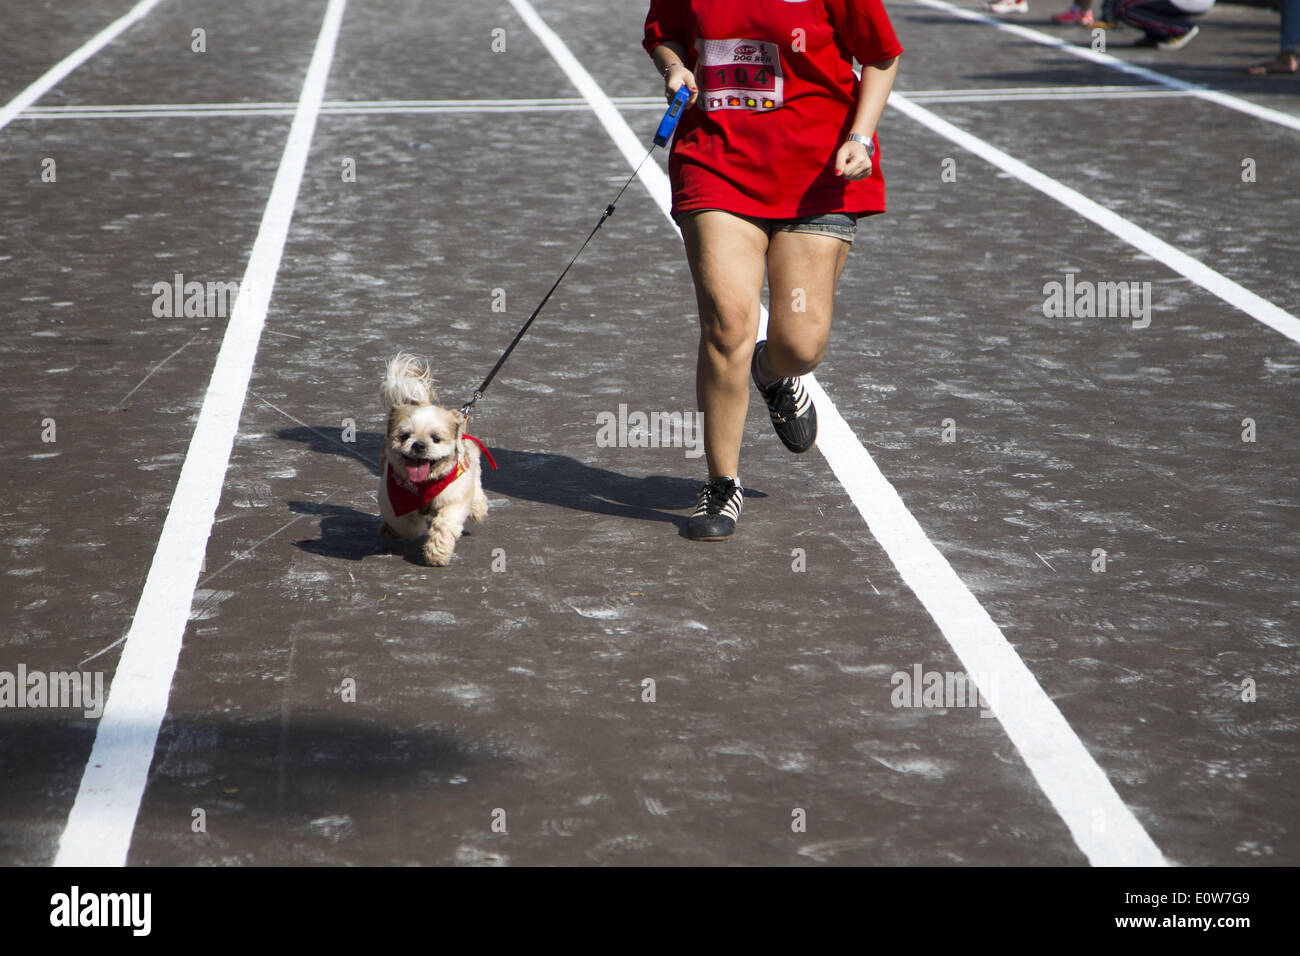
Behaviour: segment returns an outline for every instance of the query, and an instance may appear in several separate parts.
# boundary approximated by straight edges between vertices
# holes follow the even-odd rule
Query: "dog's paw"
[[[438,567],[444,567],[450,564],[452,556],[451,552],[442,552],[427,546],[424,550],[424,558],[426,563],[431,566]]]
[[[446,566],[450,563],[456,542],[457,536],[447,529],[434,525],[424,543],[423,554],[428,565],[440,567]]]
[[[444,566],[449,563],[457,542],[462,533],[465,519],[465,512],[459,510],[451,514],[438,514],[430,524],[428,535],[425,540],[423,550],[426,561],[431,565]]]
[[[488,510],[488,501],[481,491],[473,500],[469,514],[470,519],[475,522],[480,522],[486,517]]]

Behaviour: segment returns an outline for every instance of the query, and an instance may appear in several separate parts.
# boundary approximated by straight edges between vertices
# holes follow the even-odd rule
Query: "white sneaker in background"
[[[1193,25],[1189,31],[1179,36],[1169,38],[1156,44],[1158,48],[1165,50],[1176,50],[1180,49],[1192,40],[1199,32],[1199,26]]]

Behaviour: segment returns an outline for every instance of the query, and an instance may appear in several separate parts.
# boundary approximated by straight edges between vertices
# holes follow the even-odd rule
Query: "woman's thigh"
[[[836,286],[847,259],[850,243],[830,236],[799,232],[773,231],[767,256],[769,287],[769,340],[777,339],[783,345],[808,354],[809,361],[819,361],[828,337]]]
[[[683,215],[680,224],[699,304],[701,324],[707,334],[729,340],[748,333],[751,342],[758,322],[768,243],[767,231],[763,226],[747,218],[719,210],[707,210]]]

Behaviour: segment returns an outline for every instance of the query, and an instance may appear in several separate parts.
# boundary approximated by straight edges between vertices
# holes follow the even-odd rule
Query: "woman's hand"
[[[664,72],[666,98],[670,104],[678,91],[684,84],[691,91],[691,95],[686,104],[687,108],[693,106],[698,98],[698,90],[693,73],[680,62],[675,62]]]
[[[836,155],[836,176],[843,176],[846,180],[853,181],[869,177],[872,172],[873,166],[865,145],[853,140],[848,140],[840,147]]]

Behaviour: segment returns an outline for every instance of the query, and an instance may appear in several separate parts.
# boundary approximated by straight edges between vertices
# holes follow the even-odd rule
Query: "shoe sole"
[[[782,439],[782,443],[790,453],[795,454],[804,454],[813,449],[816,444],[816,437],[815,434],[811,443],[803,448],[794,447],[787,443]],[[778,433],[778,438],[782,437]]]
[[[1164,50],[1177,50],[1187,45],[1199,32],[1199,27],[1193,25],[1193,28],[1187,33],[1173,41],[1163,41],[1156,44],[1157,48]]]
[[[691,540],[702,541],[717,541],[726,540],[734,536],[735,532],[735,525],[729,532],[700,535],[692,534],[689,524],[686,530],[686,537]]]
[[[815,447],[818,434],[815,405],[810,405],[810,413],[814,419],[814,428],[812,437],[808,444],[802,448],[791,445],[780,432],[774,426],[774,430],[778,438],[786,449],[793,454],[802,454],[806,453]]]
[[[817,429],[815,417],[816,413],[815,405],[810,400],[809,411],[814,420],[814,429],[812,438],[807,446],[799,448],[790,444],[781,432],[779,427],[775,421],[771,421],[774,430],[785,448],[793,454],[804,454],[816,445]],[[751,381],[763,399],[769,413],[769,419],[771,420],[771,407],[766,404],[766,398],[763,391],[756,378],[755,358],[754,362],[751,362]],[[767,340],[761,340],[757,345],[764,345]]]

